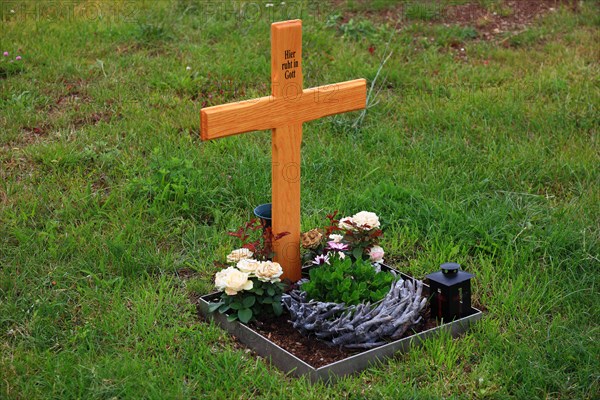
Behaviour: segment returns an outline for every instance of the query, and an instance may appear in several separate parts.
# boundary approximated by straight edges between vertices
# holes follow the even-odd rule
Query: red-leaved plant
[[[271,227],[263,227],[259,219],[254,218],[238,228],[238,230],[232,232],[228,232],[228,235],[238,238],[241,242],[241,247],[248,249],[254,254],[253,258],[259,261],[264,261],[272,259],[274,255],[273,246],[274,242],[290,234],[289,232],[284,232],[273,235]]]

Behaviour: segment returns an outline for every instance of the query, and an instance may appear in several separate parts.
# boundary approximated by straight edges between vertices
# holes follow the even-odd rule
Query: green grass
[[[305,380],[289,378],[234,343],[223,331],[198,319],[190,295],[210,292],[215,260],[223,259],[235,243],[225,234],[250,217],[253,206],[270,200],[269,132],[256,132],[203,144],[198,140],[199,108],[268,94],[270,70],[269,23],[283,13],[280,5],[254,15],[228,9],[206,9],[206,2],[181,1],[128,3],[99,3],[103,14],[83,14],[82,7],[91,3],[28,2],[15,6],[15,15],[2,8],[0,50],[23,56],[19,67],[2,58],[0,77],[0,399],[129,398],[370,398],[593,399],[599,394],[600,179],[598,30],[600,21],[597,3],[587,1],[577,14],[562,9],[500,43],[479,41],[470,28],[414,25],[395,33],[377,22],[356,19],[345,31],[326,17],[330,9],[304,10],[304,74],[306,87],[361,77],[373,80],[388,38],[393,55],[384,68],[385,88],[360,129],[351,129],[356,113],[304,124],[302,199],[304,228],[320,224],[325,213],[339,208],[343,215],[370,209],[381,216],[385,232],[383,244],[389,261],[405,272],[421,278],[444,261],[457,261],[475,275],[474,301],[487,310],[482,322],[457,341],[445,335],[428,341],[421,348],[331,386],[310,386]],[[467,57],[456,58],[455,42],[465,46]]]

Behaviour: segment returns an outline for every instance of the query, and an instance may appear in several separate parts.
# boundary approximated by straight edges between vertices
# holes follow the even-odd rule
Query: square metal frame
[[[240,341],[265,359],[269,359],[272,364],[282,371],[298,377],[305,376],[313,383],[320,381],[331,382],[341,377],[347,376],[383,362],[398,353],[408,352],[412,347],[418,346],[424,341],[438,334],[443,331],[450,332],[453,337],[457,337],[465,332],[482,317],[482,311],[472,307],[467,316],[449,322],[445,322],[436,327],[421,332],[348,357],[321,367],[315,368],[279,346],[248,326],[237,321],[229,322],[225,314],[213,313],[208,312],[209,303],[219,297],[221,293],[215,292],[199,298],[198,303],[201,314],[207,318],[214,320],[216,324],[234,336]],[[403,279],[414,279],[407,275],[400,273]],[[424,291],[428,291],[428,285],[424,284]],[[386,269],[397,271],[385,265]]]

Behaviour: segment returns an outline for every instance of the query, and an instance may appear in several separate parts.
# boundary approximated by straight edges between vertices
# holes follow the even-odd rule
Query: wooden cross
[[[330,115],[366,108],[366,80],[360,79],[303,90],[302,59],[302,20],[292,20],[271,24],[271,78],[272,88],[271,96],[201,109],[201,140],[209,140],[250,131],[272,129],[272,233],[290,232],[291,233],[274,243],[275,260],[281,264],[284,271],[283,278],[287,278],[294,282],[301,278],[300,242],[300,155],[303,122]]]

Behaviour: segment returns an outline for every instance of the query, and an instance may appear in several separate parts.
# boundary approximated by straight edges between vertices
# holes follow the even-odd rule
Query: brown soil
[[[514,32],[522,30],[539,16],[556,10],[563,5],[577,11],[578,2],[571,0],[504,0],[486,8],[478,1],[469,2],[465,4],[443,5],[436,1],[422,2],[424,8],[428,5],[437,12],[431,20],[423,21],[431,25],[438,24],[469,26],[474,27],[477,31],[480,39],[488,40],[492,39],[497,35],[504,32]],[[408,24],[420,21],[416,19],[409,19],[406,12],[407,3],[392,4],[388,7],[375,11],[369,10],[366,0],[357,1],[363,5],[361,11],[342,11],[342,23],[348,22],[351,18],[362,17],[378,22],[395,24],[398,29]],[[335,9],[344,10],[347,0],[336,0],[332,2]],[[419,4],[415,1],[408,4],[413,7]]]
[[[533,22],[536,18],[545,13],[555,11],[565,1],[555,0],[551,0],[505,1],[496,9],[487,9],[476,3],[471,3],[449,7],[444,16],[445,22],[465,26],[472,26],[476,28],[481,39],[491,39],[496,35],[505,32],[510,32],[519,31],[525,28]]]
[[[250,328],[257,332],[277,345],[313,367],[318,368],[339,361],[343,360],[353,355],[368,351],[366,350],[351,350],[329,345],[313,336],[307,336],[303,335],[293,328],[288,321],[288,314],[284,313],[282,316],[264,321],[254,321],[249,324]],[[437,327],[439,323],[434,319],[430,318],[429,308],[427,307],[422,321],[404,334],[403,338]],[[196,293],[189,293],[189,300],[194,304],[198,305],[199,300],[202,296]],[[244,349],[250,351],[247,347],[234,337],[237,348]],[[200,321],[207,321],[198,308],[197,314]]]
[[[342,349],[335,347],[330,347],[322,341],[301,334],[293,328],[291,324],[287,322],[288,316],[284,314],[280,317],[269,321],[263,322],[256,321],[249,326],[276,344],[314,367],[320,367],[346,358],[360,352]]]
[[[75,128],[80,128],[86,125],[95,125],[101,122],[109,122],[112,118],[117,117],[115,118],[120,118],[120,114],[114,114],[112,110],[104,110],[99,112],[94,112],[88,115],[81,116],[75,119],[71,122]]]
[[[276,344],[312,366],[318,368],[363,352],[367,350],[350,350],[337,347],[331,347],[325,343],[311,336],[305,336],[296,331],[287,320],[288,316],[285,314],[280,317],[267,321],[256,321],[250,324],[250,327]],[[404,334],[403,338],[438,326],[436,319],[430,319],[428,310],[422,322],[409,331]]]

